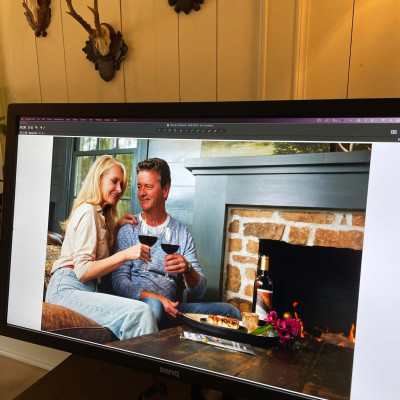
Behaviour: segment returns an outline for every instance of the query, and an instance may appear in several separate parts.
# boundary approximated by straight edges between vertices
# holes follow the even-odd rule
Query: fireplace
[[[230,210],[247,208],[253,210],[286,212],[290,213],[305,212],[309,215],[321,214],[335,219],[335,224],[342,224],[345,228],[341,234],[338,229],[321,229],[312,233],[320,241],[321,247],[335,247],[321,244],[324,240],[329,242],[335,236],[340,241],[347,240],[349,244],[346,248],[361,251],[362,245],[363,221],[367,195],[370,157],[370,151],[359,152],[302,154],[266,156],[206,158],[186,159],[185,165],[196,177],[196,182],[192,233],[195,240],[199,259],[207,277],[208,283],[205,301],[216,301],[226,299],[226,280],[228,264],[234,267],[230,262],[226,263],[226,254],[235,243],[229,241],[227,234],[230,228]],[[287,242],[301,240],[307,231],[305,224],[292,222],[293,228],[292,234],[285,232]],[[240,256],[254,258],[254,248],[245,249]],[[254,274],[249,273],[248,282],[254,279]],[[304,247],[310,246],[309,242],[297,244]],[[249,264],[255,268],[254,260],[249,260]]]
[[[253,284],[257,271],[257,262],[259,254],[267,254],[270,258],[270,275],[274,283],[274,295],[273,308],[279,315],[288,312],[302,320],[306,332],[318,336],[324,332],[339,333],[349,333],[356,320],[363,238],[364,234],[365,216],[362,211],[269,209],[270,208],[236,208],[228,207],[228,212],[226,232],[222,299],[235,304],[242,312],[251,310],[253,295]]]

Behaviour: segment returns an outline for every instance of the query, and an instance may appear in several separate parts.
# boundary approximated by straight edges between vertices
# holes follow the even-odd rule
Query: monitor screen
[[[9,106],[1,243],[1,334],[15,338],[148,371],[248,397],[268,395],[272,398],[353,399],[393,398],[400,355],[395,345],[399,324],[392,308],[400,302],[397,244],[400,224],[398,171],[400,167],[400,102],[396,99],[348,100],[156,104],[14,104]]]

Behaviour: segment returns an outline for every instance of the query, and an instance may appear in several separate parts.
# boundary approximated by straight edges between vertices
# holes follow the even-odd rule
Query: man
[[[122,296],[140,300],[150,305],[156,317],[159,329],[167,327],[178,323],[179,316],[183,313],[191,313],[221,315],[228,315],[234,318],[242,319],[238,309],[229,303],[182,303],[183,292],[184,288],[198,299],[202,298],[206,290],[206,278],[198,262],[193,238],[186,227],[166,212],[165,203],[168,197],[171,183],[170,168],[164,160],[157,158],[152,158],[139,163],[137,167],[137,195],[143,211],[137,218],[138,224],[132,230],[132,225],[128,224],[120,228],[116,241],[116,251],[121,251],[139,242],[138,234],[140,222],[144,219],[153,231],[152,235],[159,237],[157,241],[151,248],[151,262],[147,265],[142,261],[138,260],[126,262],[112,273],[112,283],[114,292]],[[179,250],[174,254],[166,254],[161,247],[160,237],[166,227],[178,232],[178,238]]]

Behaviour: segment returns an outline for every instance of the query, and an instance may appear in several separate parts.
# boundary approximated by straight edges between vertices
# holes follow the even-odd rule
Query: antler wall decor
[[[75,10],[72,5],[72,0],[66,0],[69,10],[68,14],[72,16],[89,34],[89,39],[86,43],[86,46],[82,49],[86,55],[87,59],[95,64],[95,69],[98,70],[100,75],[103,80],[108,82],[113,78],[115,70],[119,70],[121,62],[123,61],[127,52],[128,48],[122,38],[121,31],[116,33],[112,26],[106,23],[100,23],[100,19],[98,9],[98,1],[94,0],[94,8],[88,7],[94,15],[94,20],[95,28],[92,28]]]
[[[51,17],[51,11],[50,7],[51,0],[23,0],[22,4],[26,11],[24,13],[27,19],[29,24],[35,32],[36,37],[43,36],[43,37],[47,36],[46,28],[49,26]]]
[[[187,15],[193,8],[197,12],[200,8],[200,4],[204,4],[204,0],[168,0],[169,5],[171,6],[175,6],[174,9],[178,14],[180,11],[184,11]]]

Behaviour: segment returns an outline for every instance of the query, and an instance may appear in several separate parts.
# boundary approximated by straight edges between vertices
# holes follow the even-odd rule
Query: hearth
[[[283,242],[271,240],[260,240],[260,252],[270,256],[270,275],[274,283],[273,309],[281,316],[285,312],[290,312],[294,317],[295,311],[304,324],[304,331],[319,337],[324,332],[349,334],[352,326],[356,322],[361,262],[361,250],[316,246],[312,247],[293,245]]]

